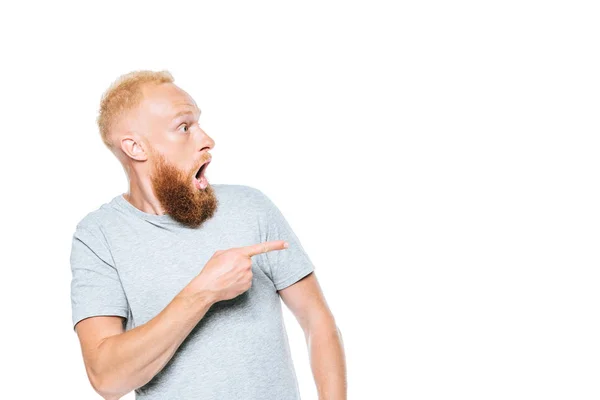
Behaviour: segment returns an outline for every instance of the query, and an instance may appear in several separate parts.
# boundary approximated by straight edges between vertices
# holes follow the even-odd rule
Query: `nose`
[[[200,129],[201,132],[199,142],[200,140],[199,147],[200,151],[209,150],[213,149],[215,145],[215,142],[204,130]]]

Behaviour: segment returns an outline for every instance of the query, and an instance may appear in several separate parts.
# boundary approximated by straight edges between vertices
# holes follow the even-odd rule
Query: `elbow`
[[[122,397],[120,395],[116,395],[103,393],[98,392],[99,395],[105,400],[118,400]]]
[[[102,356],[98,353],[96,353],[94,358],[89,357],[86,361],[86,370],[90,384],[96,393],[106,400],[118,400],[125,395],[128,391],[124,392],[123,382],[115,372],[114,368],[109,367],[106,363],[102,362]]]
[[[101,375],[90,372],[88,372],[89,379],[92,386],[96,393],[98,393],[103,399],[108,400],[118,400],[126,393],[120,393],[116,391],[113,385],[108,377],[104,375]]]
[[[103,399],[108,400],[118,400],[125,394],[118,394],[111,390],[110,386],[103,384],[104,383],[101,383],[93,385],[94,389]]]

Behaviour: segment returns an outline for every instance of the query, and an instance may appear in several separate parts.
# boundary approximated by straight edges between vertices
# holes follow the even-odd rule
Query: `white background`
[[[71,326],[69,253],[75,224],[87,213],[128,188],[122,166],[102,144],[95,123],[100,95],[117,76],[135,69],[168,69],[202,109],[201,125],[216,142],[208,178],[213,183],[245,184],[263,190],[282,210],[316,266],[316,273],[345,340],[350,399],[598,399],[600,395],[599,186],[599,14],[590,2],[565,1],[441,2],[336,2],[322,1],[187,2],[42,2],[0,6],[1,61],[2,209],[2,330],[3,398],[98,399],[87,380],[77,338]],[[287,327],[303,399],[317,399],[301,329],[284,306]]]

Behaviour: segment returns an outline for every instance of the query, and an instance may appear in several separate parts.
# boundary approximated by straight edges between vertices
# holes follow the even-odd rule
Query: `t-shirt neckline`
[[[123,194],[119,194],[115,199],[116,203],[127,212],[138,217],[148,221],[160,223],[167,223],[171,224],[182,225],[179,221],[174,220],[169,214],[164,214],[160,215],[147,213],[139,209],[132,204],[126,199],[124,198]]]

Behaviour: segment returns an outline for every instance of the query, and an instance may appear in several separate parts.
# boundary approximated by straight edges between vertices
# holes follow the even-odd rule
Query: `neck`
[[[165,212],[157,198],[154,195],[150,182],[134,182],[133,179],[130,183],[128,193],[124,193],[123,196],[127,201],[140,210],[149,214],[164,215]]]

